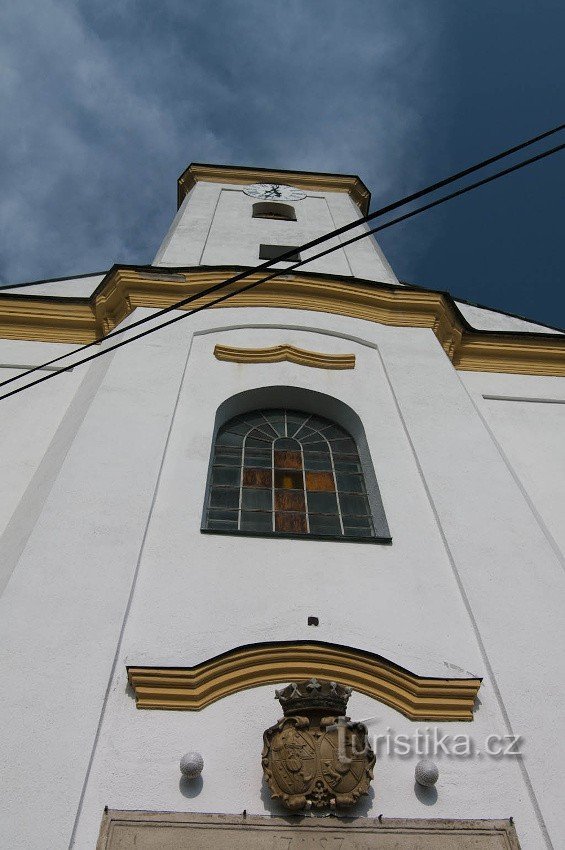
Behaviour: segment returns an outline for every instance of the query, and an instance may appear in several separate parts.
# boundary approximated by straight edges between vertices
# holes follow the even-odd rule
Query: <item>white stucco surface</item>
[[[5,288],[0,289],[0,296],[3,294],[9,294],[25,296],[32,296],[85,298],[90,296],[104,278],[105,274],[99,274],[67,278],[63,278],[58,280]]]
[[[471,326],[479,330],[492,330],[558,334],[564,332],[555,329],[519,318],[495,311],[456,301],[457,306],[465,318]]]
[[[562,848],[563,728],[565,721],[562,695],[565,589],[563,516],[565,378],[457,372],[430,329],[390,326],[307,310],[224,308],[200,313],[11,399],[5,406],[0,451],[0,670],[3,687],[0,762],[4,774],[0,802],[0,848],[94,850],[103,807],[264,814],[279,812],[261,781],[262,732],[281,715],[271,685],[240,692],[196,712],[138,711],[127,683],[126,665],[186,667],[250,642],[322,640],[372,651],[424,677],[484,677],[472,723],[415,723],[369,697],[354,692],[348,710],[354,719],[372,718],[369,733],[414,735],[419,728],[470,736],[481,755],[437,758],[441,775],[434,793],[414,787],[414,766],[421,753],[407,758],[379,753],[372,795],[358,806],[357,813],[391,817],[514,818],[523,850]],[[235,395],[266,388],[274,406],[282,393],[312,392],[313,406],[340,402],[361,421],[392,536],[392,545],[205,534],[200,531],[214,425],[219,407]],[[307,238],[354,215],[351,199],[340,193],[309,194],[294,224],[250,219],[248,197],[229,186],[200,183],[182,207],[156,260],[159,265],[254,264],[250,258],[263,240],[289,243],[292,225]],[[356,355],[354,370],[333,371],[292,364],[233,364],[214,358],[215,344],[258,348],[287,344],[318,352]],[[356,249],[334,253],[330,273],[395,282],[378,249],[361,240]],[[61,345],[1,340],[0,381],[65,350]],[[519,735],[522,757],[491,758],[483,753],[488,735]],[[180,779],[179,758],[190,749],[203,753],[203,780],[190,785]],[[306,625],[310,615],[319,617],[318,628]],[[129,321],[151,314],[138,308]]]
[[[262,262],[259,258],[259,244],[299,246],[361,217],[360,211],[346,192],[308,192],[304,200],[293,202],[297,221],[271,220],[252,217],[252,208],[256,200],[246,195],[239,186],[202,182],[196,184],[181,206],[154,260],[154,264],[159,266],[232,265],[254,266]],[[369,237],[303,266],[306,271],[336,274],[394,283],[398,281],[375,241]],[[301,255],[302,260],[359,234],[362,228],[354,228],[349,232]]]

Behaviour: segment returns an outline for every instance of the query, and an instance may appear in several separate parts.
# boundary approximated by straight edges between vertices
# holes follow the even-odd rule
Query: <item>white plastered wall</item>
[[[308,191],[305,200],[293,202],[297,220],[293,222],[252,218],[252,208],[256,200],[246,195],[240,186],[228,184],[198,182],[184,200],[154,260],[156,266],[231,265],[252,266],[259,265],[259,244],[274,244],[299,246],[361,217],[360,211],[346,192],[320,192]],[[305,265],[304,271],[334,274],[390,283],[398,282],[376,242],[370,237]],[[348,239],[366,229],[364,225],[301,255],[303,260]]]
[[[559,707],[547,692],[548,673],[559,661],[554,641],[558,624],[554,555],[504,463],[492,455],[493,441],[430,330],[386,328],[360,321],[298,311],[224,309],[204,314],[186,326],[181,323],[161,336],[161,345],[174,351],[176,391],[180,391],[166,450],[160,436],[161,476],[145,500],[147,534],[139,549],[139,572],[96,742],[73,847],[92,848],[105,803],[111,807],[266,812],[274,810],[261,788],[260,751],[262,730],[279,716],[271,687],[232,696],[198,713],[138,712],[126,685],[126,664],[190,665],[244,642],[278,639],[322,639],[370,649],[423,675],[486,675],[474,724],[447,724],[449,732],[470,732],[480,744],[488,734],[522,734],[527,745],[525,765],[513,760],[441,760],[442,778],[437,801],[418,797],[412,780],[414,760],[384,759],[377,769],[376,796],[363,811],[391,816],[499,817],[514,814],[524,849],[544,847],[543,822],[553,828],[559,811],[555,794],[560,756],[545,751],[543,742]],[[350,405],[363,420],[393,537],[393,546],[240,538],[200,534],[199,526],[216,407],[227,397],[255,386],[295,385],[330,394]],[[221,363],[213,358],[214,342],[255,347],[286,342],[319,351],[356,353],[357,365],[353,372],[320,371],[285,363],[259,366]],[[371,700],[356,695],[350,707],[354,717],[380,716],[379,726],[408,734],[416,725]],[[207,762],[204,783],[193,791],[179,783],[178,758],[189,748],[201,749]],[[531,605],[546,607],[554,632],[534,648],[523,625]],[[537,583],[530,566],[535,562],[544,579],[535,600],[523,599]],[[125,453],[136,457],[147,437],[142,428]],[[129,393],[146,385],[141,367]],[[306,627],[308,614],[320,616],[320,628]],[[485,501],[483,490],[487,471],[492,493]],[[187,369],[181,386],[181,361]],[[472,443],[473,465],[466,461]]]

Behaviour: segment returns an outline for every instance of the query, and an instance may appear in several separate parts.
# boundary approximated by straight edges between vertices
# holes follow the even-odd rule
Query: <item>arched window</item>
[[[355,441],[344,428],[321,416],[288,409],[265,409],[242,414],[231,419],[219,429],[214,445],[203,530],[229,533],[266,534],[342,539],[384,539],[375,533],[363,471]]]
[[[253,208],[252,217],[259,218],[276,219],[290,221],[296,221],[296,213],[294,207],[288,204],[275,202],[258,202],[253,204]]]

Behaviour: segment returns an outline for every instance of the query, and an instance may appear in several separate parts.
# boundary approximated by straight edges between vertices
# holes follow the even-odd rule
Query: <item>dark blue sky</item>
[[[373,192],[374,208],[565,120],[563,103],[565,4],[560,0],[525,3],[514,0],[353,0],[163,0],[88,0],[81,1],[19,0],[0,11],[0,166],[1,284],[103,270],[115,262],[149,263],[175,212],[176,178],[190,161],[198,161],[358,173]],[[383,233],[380,242],[401,279],[559,326],[565,326],[565,299],[561,261],[565,153]]]

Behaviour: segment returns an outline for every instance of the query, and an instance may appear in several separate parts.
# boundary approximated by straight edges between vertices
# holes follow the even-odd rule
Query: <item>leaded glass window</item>
[[[372,538],[376,536],[357,446],[350,434],[334,422],[316,415],[285,409],[268,409],[244,414],[230,420],[219,429],[214,447],[205,523],[205,530],[231,533],[278,534],[290,536],[311,535],[324,538]]]

